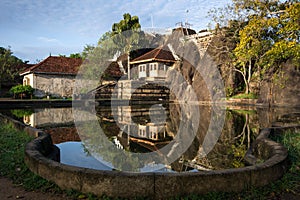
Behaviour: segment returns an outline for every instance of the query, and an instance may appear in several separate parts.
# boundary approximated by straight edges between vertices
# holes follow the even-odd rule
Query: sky
[[[187,22],[192,24],[191,28],[197,31],[207,28],[207,24],[211,21],[207,17],[207,13],[210,9],[222,7],[231,0],[110,0],[50,0],[0,0],[0,47],[6,48],[10,47],[14,55],[23,60],[32,63],[36,63],[44,59],[50,55],[69,55],[72,53],[80,53],[86,44],[96,45],[102,34],[111,30],[112,24],[118,22],[122,19],[125,12],[139,17],[142,29],[152,28],[151,27],[167,29],[174,28],[177,22]]]

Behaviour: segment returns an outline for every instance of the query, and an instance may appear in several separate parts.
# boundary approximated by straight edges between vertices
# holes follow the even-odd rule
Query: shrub
[[[22,99],[24,97],[31,97],[33,93],[34,89],[29,85],[17,85],[15,86],[14,86],[10,89],[10,93],[14,95],[14,98],[20,97]]]

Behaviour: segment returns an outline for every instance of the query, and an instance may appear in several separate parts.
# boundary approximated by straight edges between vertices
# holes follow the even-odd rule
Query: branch
[[[233,70],[238,72],[242,74],[244,77],[245,75],[243,74],[245,73],[240,70],[235,68],[233,68]]]

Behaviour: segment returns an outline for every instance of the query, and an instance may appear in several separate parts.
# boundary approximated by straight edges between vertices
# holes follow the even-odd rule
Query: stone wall
[[[32,171],[49,180],[53,181],[59,186],[64,189],[74,189],[86,193],[92,193],[100,196],[105,195],[113,197],[133,198],[138,197],[147,197],[153,199],[163,199],[176,196],[183,196],[189,194],[201,194],[213,191],[220,191],[233,192],[241,191],[246,188],[262,186],[270,183],[280,178],[286,170],[286,165],[287,151],[281,145],[271,141],[263,136],[256,144],[260,146],[259,150],[264,150],[262,156],[267,155],[269,156],[264,163],[243,168],[189,173],[131,173],[116,171],[101,171],[76,167],[69,166],[59,163],[47,158],[41,151],[40,143],[49,141],[43,141],[43,138],[38,138],[26,146],[25,162]]]
[[[34,77],[34,83],[32,87],[35,89],[34,94],[35,96],[40,97],[44,97],[48,95],[55,97],[71,97],[73,93],[73,89],[75,80],[75,76],[69,75],[46,75],[36,74]]]

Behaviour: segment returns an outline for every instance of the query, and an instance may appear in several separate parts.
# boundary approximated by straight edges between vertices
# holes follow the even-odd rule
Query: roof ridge
[[[48,56],[48,57],[33,66],[26,69],[22,72],[21,71],[20,75],[23,75],[34,72],[40,72],[44,71],[50,73],[53,69],[55,72],[55,69],[57,73],[73,73],[75,69],[76,68],[80,67],[80,66],[82,63],[82,59],[80,58],[74,58],[58,56]],[[62,67],[57,67],[60,66]]]
[[[137,60],[150,54],[157,50],[159,50],[154,56],[153,58],[155,58],[159,53],[163,46],[163,45],[160,46],[155,48],[150,51],[146,52],[148,53],[143,54],[140,56],[132,60],[132,61]]]
[[[43,62],[44,64],[48,58],[52,56],[51,55],[49,56],[40,62],[31,67],[26,69],[22,72],[21,73],[21,74],[32,71],[33,70],[40,66]]]
[[[138,59],[142,57],[144,57],[149,54],[153,52],[153,51],[157,49],[158,48],[156,48],[152,49],[153,50],[146,52],[148,53],[143,54],[140,56],[132,60],[133,61]]]
[[[157,48],[156,49],[158,50],[156,54],[155,54],[153,58],[156,58],[162,50],[163,49],[163,45],[162,45]]]

